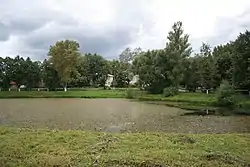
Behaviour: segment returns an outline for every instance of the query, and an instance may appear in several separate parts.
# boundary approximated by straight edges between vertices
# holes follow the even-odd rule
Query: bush
[[[132,99],[136,97],[136,91],[132,89],[127,89],[126,94],[126,98]]]
[[[165,88],[163,93],[164,97],[166,97],[173,96],[178,94],[178,88],[174,87],[168,87],[166,88]]]
[[[223,81],[220,85],[220,86],[216,92],[216,98],[218,105],[223,106],[230,106],[235,105],[236,101],[235,100],[235,91],[232,85],[228,84],[230,83],[226,81]]]

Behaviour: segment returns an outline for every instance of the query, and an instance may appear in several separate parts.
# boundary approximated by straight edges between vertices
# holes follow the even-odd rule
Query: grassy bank
[[[0,98],[124,98],[125,96],[125,90],[112,90],[94,89],[86,89],[88,90],[78,91],[66,91],[68,92],[60,91],[19,91],[21,92],[13,91],[1,91],[0,94]]]
[[[229,166],[245,166],[250,165],[250,134],[208,134],[198,134],[194,135],[153,133],[115,134],[111,134],[76,131],[56,131],[12,128],[0,127],[0,166],[12,167],[13,166],[30,166],[34,167],[38,166],[49,167],[55,166],[59,167],[82,166],[172,166],[180,166],[184,167],[195,166]]]
[[[181,93],[177,95],[169,97],[164,97],[161,95],[154,95],[148,94],[144,96],[139,96],[139,98],[137,99],[144,101],[154,101],[157,103],[164,104],[171,107],[176,107],[189,110],[198,110],[206,108],[215,108],[216,106],[215,104],[216,100],[213,94],[195,93]]]
[[[168,106],[181,108],[184,109],[191,110],[212,109],[217,108],[216,100],[214,94],[196,93],[180,93],[176,96],[166,97],[160,94],[157,95],[153,94],[147,94],[146,92],[142,92],[138,90],[134,89],[133,92],[133,99],[137,100],[146,101],[154,101],[160,104],[164,104]],[[111,90],[95,89],[87,89],[80,91],[69,91],[65,92],[61,91],[23,91],[19,92],[15,91],[0,91],[0,98],[127,98],[127,94],[126,89],[115,89]],[[250,98],[243,98],[242,96],[238,96],[237,99],[241,105],[245,108],[250,108]]]
[[[60,91],[20,91],[22,92],[14,91],[0,91],[0,98],[116,98],[114,97],[121,98],[126,98],[126,89],[115,89],[111,90],[97,89],[85,89],[87,90],[79,91],[66,91],[68,92]],[[147,101],[160,101],[181,102],[187,102],[191,103],[193,102],[201,104],[212,104],[215,100],[214,95],[212,94],[196,93],[181,93],[178,95],[170,97],[163,97],[162,95],[158,94],[148,94],[145,92],[140,92],[142,91],[135,90],[136,93],[135,98],[136,99]]]
[[[158,95],[148,94],[139,98],[142,100],[148,100],[153,101],[151,100],[162,101],[181,102],[190,102],[190,103],[194,102],[202,104],[212,104],[216,101],[215,100],[214,94],[195,93],[194,93],[179,93],[179,94],[175,96],[165,97],[161,96],[163,95]]]
[[[168,106],[181,108],[184,109],[191,110],[210,109],[218,109],[219,107],[216,101],[215,94],[195,93],[179,93],[179,94],[175,96],[165,97],[161,96],[163,95],[157,95],[147,94],[143,96],[138,96],[138,99],[144,101],[156,101],[156,103],[164,104]],[[240,106],[244,109],[250,109],[250,97],[241,95],[237,94],[239,95],[236,95],[236,99],[237,103],[236,106]]]

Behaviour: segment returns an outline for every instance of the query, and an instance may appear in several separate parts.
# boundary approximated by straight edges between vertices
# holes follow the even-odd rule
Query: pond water
[[[164,105],[158,105],[144,102],[132,101],[124,99],[0,99],[0,125],[3,126],[28,127],[58,129],[73,129],[97,131],[112,132],[168,132],[191,133],[216,133],[239,132],[250,132],[250,116],[244,116],[180,116],[189,111],[168,107]]]

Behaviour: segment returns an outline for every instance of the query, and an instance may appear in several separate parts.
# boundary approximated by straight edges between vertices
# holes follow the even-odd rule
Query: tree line
[[[225,44],[217,46],[212,49],[207,43],[202,43],[199,53],[192,54],[192,49],[189,42],[189,36],[184,33],[182,22],[177,22],[172,26],[172,30],[169,32],[165,48],[157,50],[153,50],[145,52],[135,58],[133,62],[134,71],[140,76],[140,85],[145,85],[147,90],[153,93],[161,93],[166,87],[182,87],[192,91],[196,90],[197,88],[206,89],[216,89],[224,81],[228,81],[236,89],[249,90],[250,86],[250,32],[246,30],[244,33],[240,33],[236,39]]]
[[[206,43],[202,43],[199,53],[193,53],[189,40],[189,35],[184,33],[184,28],[182,22],[175,22],[168,34],[165,47],[161,49],[144,51],[139,48],[134,49],[126,48],[119,56],[119,60],[107,60],[98,54],[86,53],[82,54],[79,50],[80,45],[75,41],[67,40],[59,41],[49,49],[47,58],[43,62],[37,61],[33,61],[29,58],[25,59],[19,56],[12,58],[8,57],[4,58],[0,58],[0,88],[9,88],[12,81],[16,83],[18,87],[21,85],[26,85],[28,89],[31,88],[44,86],[52,90],[59,87],[93,87],[99,87],[104,86],[108,74],[114,75],[113,87],[128,87],[134,75],[139,75],[138,86],[152,93],[162,93],[165,88],[171,87],[178,88],[182,87],[190,91],[194,91],[198,88],[205,89],[215,89],[225,80],[227,81],[237,89],[242,89],[249,90],[250,86],[250,32],[246,30],[244,33],[240,33],[235,40],[212,48]]]
[[[115,60],[110,61],[106,60],[100,55],[96,54],[86,53],[88,54],[80,55],[73,61],[71,57],[66,57],[61,60],[53,59],[46,59],[42,62],[38,61],[33,61],[29,58],[25,59],[19,56],[12,58],[8,57],[4,58],[0,58],[0,87],[3,90],[7,90],[11,86],[11,82],[15,83],[18,88],[22,85],[25,85],[27,89],[43,87],[49,88],[49,90],[54,90],[61,87],[104,87],[106,79],[108,74],[113,74],[114,76],[113,87],[128,87],[129,82],[133,77],[130,71],[131,69],[131,64],[123,61]],[[55,63],[56,61],[60,61],[60,63]]]

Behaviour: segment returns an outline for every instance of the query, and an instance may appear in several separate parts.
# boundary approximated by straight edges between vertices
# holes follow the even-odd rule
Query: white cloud
[[[207,1],[201,0],[134,0],[74,0],[70,1],[66,0],[27,0],[23,1],[15,0],[1,1],[0,11],[0,56],[14,56],[19,53],[22,56],[30,56],[35,59],[43,59],[46,54],[48,47],[57,40],[66,38],[77,39],[83,46],[83,51],[99,52],[107,58],[116,57],[119,52],[124,48],[128,46],[135,47],[140,47],[147,49],[161,48],[165,46],[166,38],[173,23],[177,21],[183,21],[185,32],[190,34],[190,40],[195,51],[203,40],[214,45],[232,40],[241,32],[250,27],[250,20],[248,19],[250,15],[250,0],[222,0],[218,1],[214,0]],[[8,32],[6,30],[7,26]]]
[[[15,51],[19,50],[21,51],[23,47],[24,44],[20,41],[19,41],[18,37],[14,36],[10,36],[8,41],[3,41],[1,42],[0,40],[0,57],[4,57],[8,56],[9,57],[13,57],[13,55],[18,55],[19,53]],[[13,49],[14,48],[16,49]]]
[[[236,32],[227,32],[230,40],[231,39],[235,38],[242,29],[238,29],[236,20],[233,25],[233,22],[227,21],[230,17],[232,20],[241,19],[237,17],[249,8],[250,8],[250,0],[219,0],[221,1],[213,0],[208,1],[188,0],[190,1],[180,0],[173,1],[167,0],[157,0],[152,2],[150,12],[153,15],[154,25],[150,31],[140,35],[134,42],[133,46],[139,45],[144,46],[147,48],[164,47],[166,39],[167,34],[174,22],[178,21],[178,20],[183,22],[186,33],[190,34],[191,39],[194,47],[197,48],[197,43],[208,40],[212,37],[216,38],[223,29],[229,28],[233,26],[236,27]],[[224,20],[225,18],[227,22],[225,23],[228,24],[221,27],[220,22]],[[250,21],[248,20],[248,28],[250,28]],[[238,23],[242,21],[238,20]],[[247,22],[247,20],[243,21]]]

